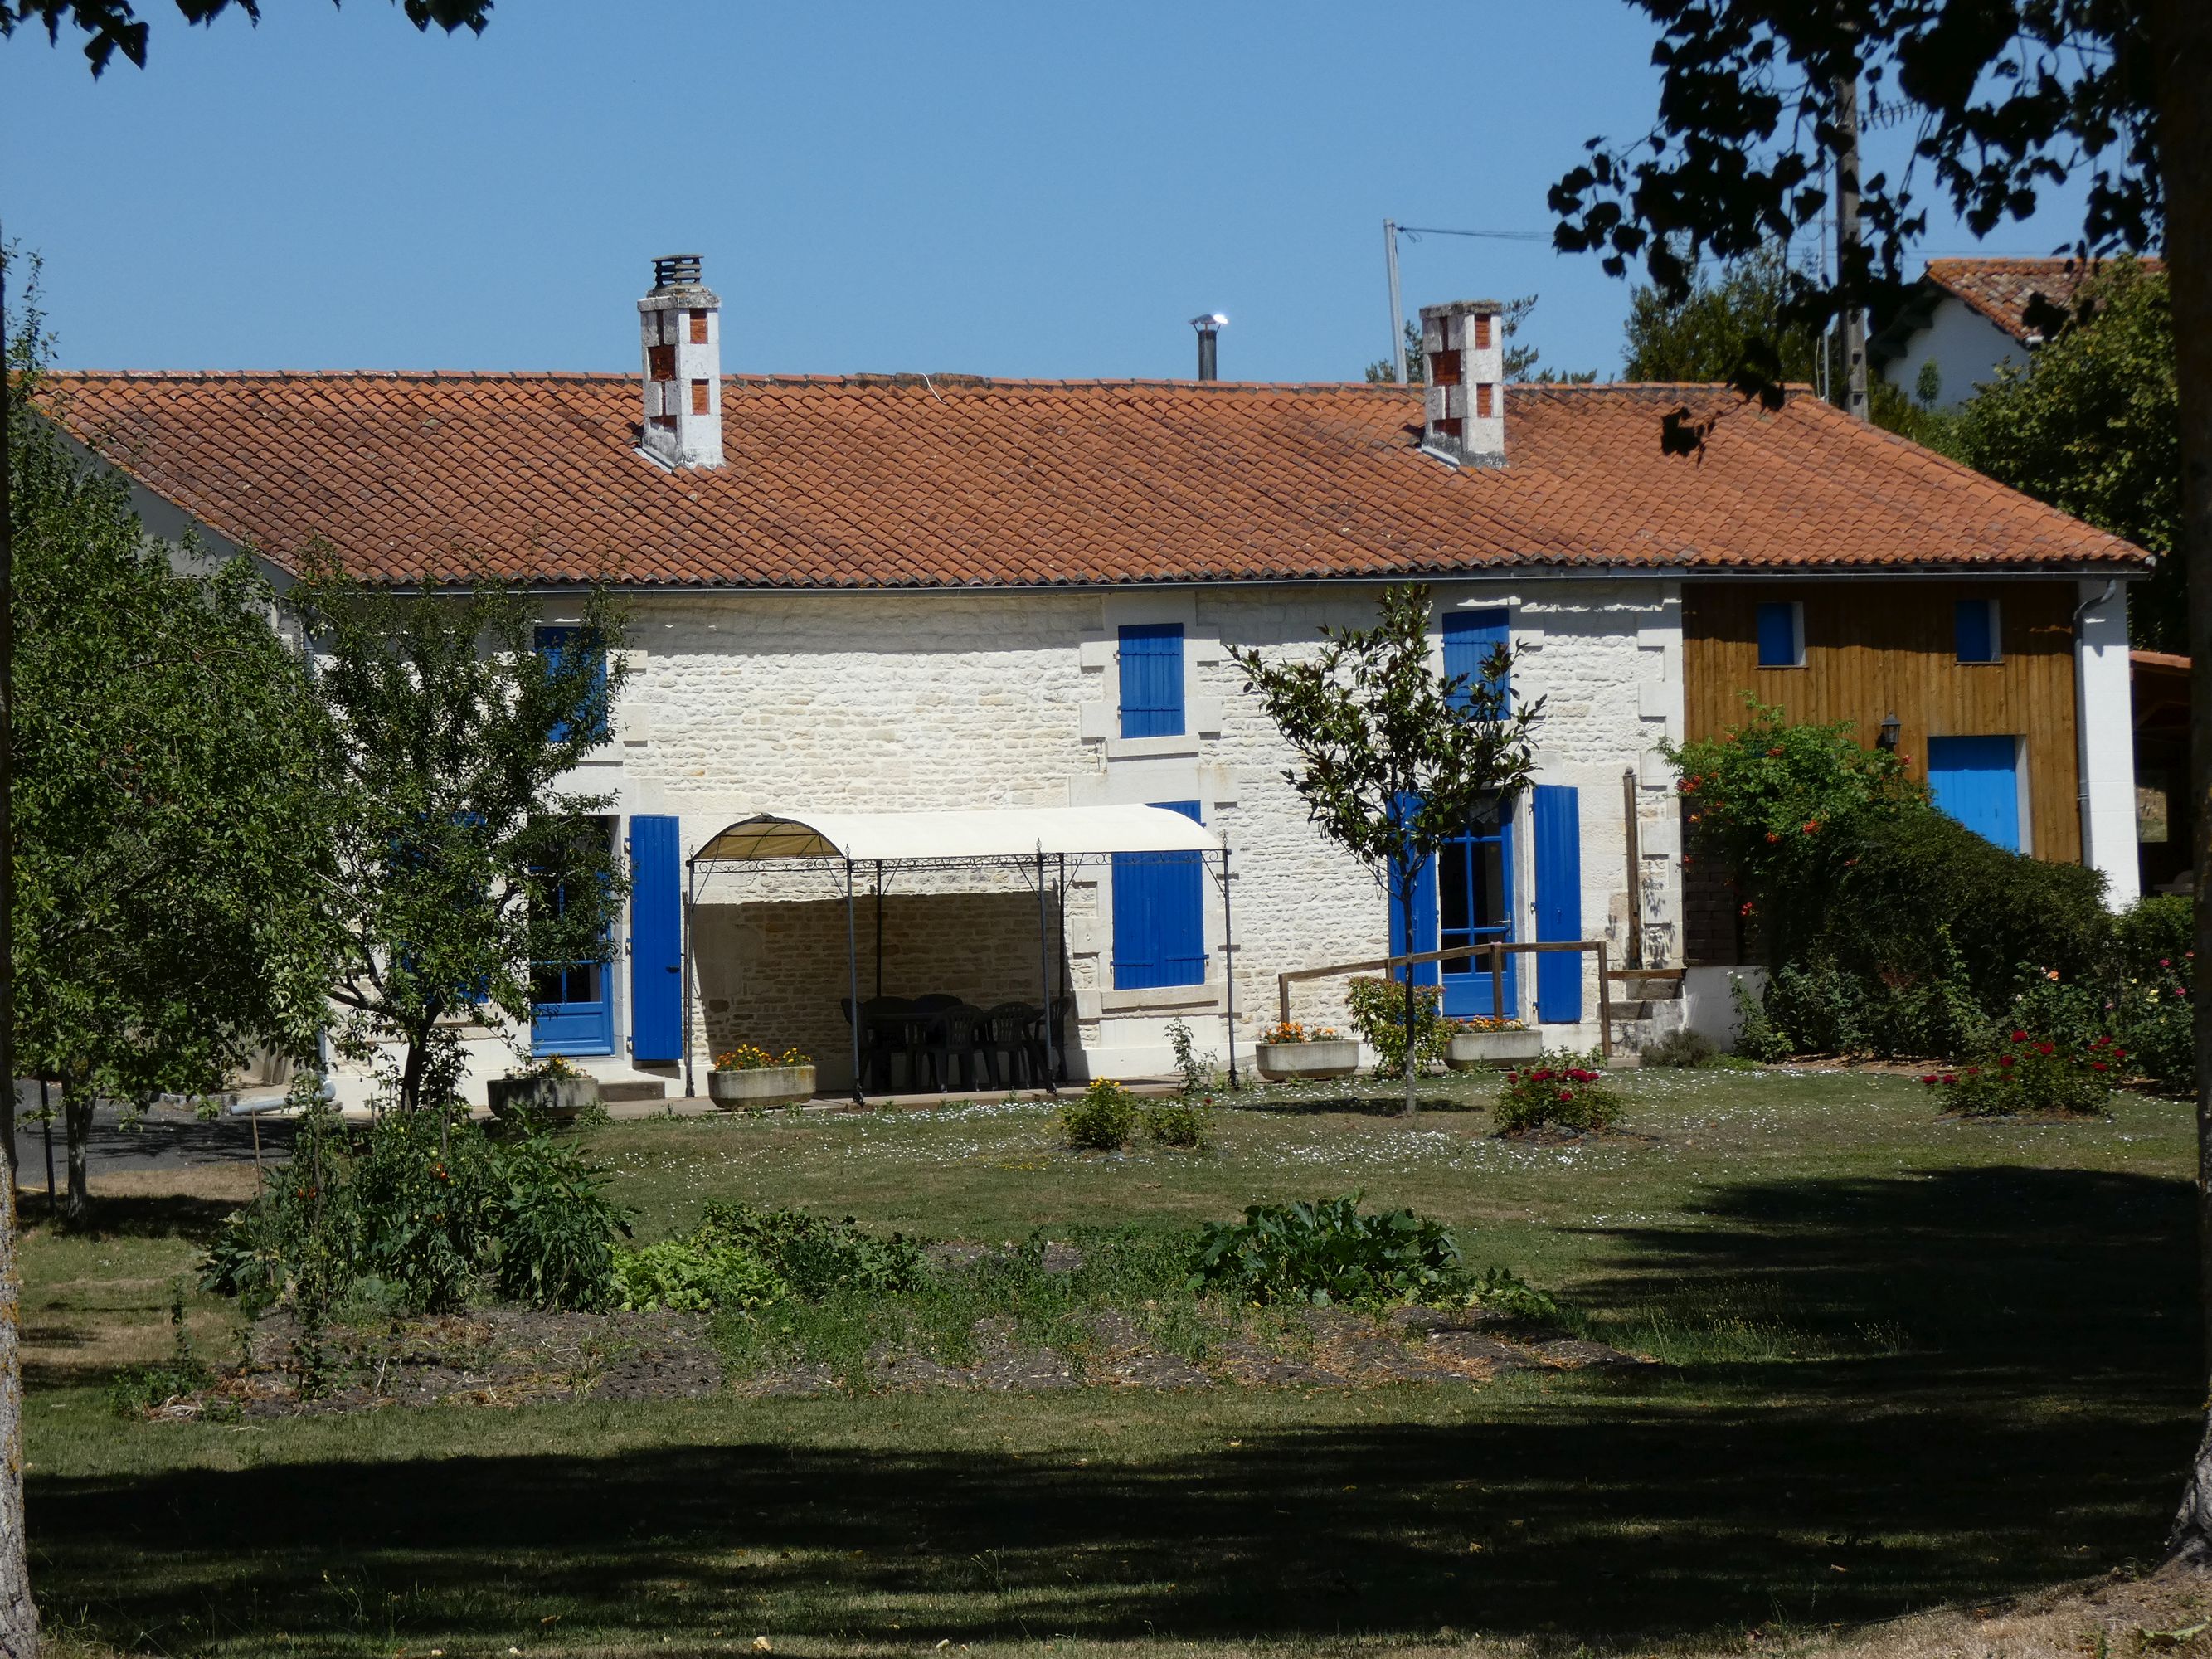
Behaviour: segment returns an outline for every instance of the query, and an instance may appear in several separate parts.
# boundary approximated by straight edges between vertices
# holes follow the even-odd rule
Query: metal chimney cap
[[[1227,325],[1230,320],[1225,314],[1217,313],[1202,314],[1190,319],[1190,325],[1203,333],[1213,331]]]
[[[699,254],[690,253],[657,257],[653,261],[654,285],[657,289],[679,285],[696,284],[702,281],[702,258]]]

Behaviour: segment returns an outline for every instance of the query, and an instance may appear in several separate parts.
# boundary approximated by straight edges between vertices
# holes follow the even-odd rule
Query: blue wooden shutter
[[[582,650],[592,652],[595,665],[595,683],[603,699],[606,683],[606,659],[603,645],[591,631],[576,626],[542,626],[535,629],[534,643],[538,654],[545,659],[549,668],[560,666],[571,651]],[[593,741],[603,741],[609,736],[604,707],[596,728],[589,735]],[[567,740],[569,729],[567,722],[556,722],[550,735],[553,742]]]
[[[629,821],[633,885],[631,907],[632,1054],[638,1060],[670,1061],[682,1059],[682,908],[679,821],[675,816],[639,815]]]
[[[1538,785],[1532,787],[1532,823],[1534,850],[1535,933],[1538,942],[1573,940],[1582,938],[1578,789],[1573,787]],[[1539,952],[1537,957],[1537,1015],[1542,1023],[1578,1023],[1583,1018],[1583,952]]]
[[[1413,933],[1410,939],[1406,935],[1401,902],[1395,892],[1389,896],[1390,956],[1417,955],[1438,950],[1438,912],[1437,878],[1433,857],[1424,856],[1410,872],[1413,890]],[[1415,984],[1435,984],[1438,977],[1437,963],[1415,964],[1410,971]],[[1418,797],[1403,798],[1407,815],[1418,806]],[[1405,879],[1406,861],[1401,859],[1396,880]],[[1401,977],[1395,971],[1389,977]]]
[[[2009,735],[1932,738],[1928,740],[1929,781],[1933,805],[1999,847],[2018,852],[2020,837],[2016,738]]]
[[[1183,631],[1181,624],[1123,625],[1119,633],[1121,733],[1125,738],[1182,735],[1185,730],[1183,655]]]
[[[1757,662],[1761,667],[1789,667],[1800,665],[1802,660],[1799,641],[1798,608],[1796,602],[1763,602],[1757,607]]]
[[[1490,684],[1484,671],[1492,652],[1510,641],[1510,615],[1504,608],[1449,612],[1443,620],[1443,671],[1448,679],[1465,676],[1469,684],[1451,699],[1455,706],[1464,710],[1473,704],[1475,690]],[[1495,711],[1501,715],[1507,711],[1502,708]]]
[[[1113,859],[1113,963],[1115,988],[1127,989],[1204,983],[1206,966],[1204,939],[1202,855],[1197,853],[1118,854]],[[1155,804],[1200,822],[1198,801],[1173,801]]]

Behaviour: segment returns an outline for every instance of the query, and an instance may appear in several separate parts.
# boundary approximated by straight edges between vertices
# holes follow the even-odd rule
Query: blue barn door
[[[1582,938],[1580,844],[1578,789],[1569,786],[1538,785],[1532,787],[1531,829],[1533,843],[1535,935],[1538,942],[1576,940]],[[1583,953],[1559,951],[1537,954],[1536,984],[1537,1018],[1541,1023],[1579,1023],[1583,1017]]]
[[[1931,738],[1928,744],[1929,779],[1934,805],[1999,847],[2018,852],[2020,839],[2016,738],[2010,735]]]
[[[631,1051],[635,1060],[665,1062],[682,1059],[682,881],[678,820],[675,816],[641,815],[629,819],[629,845],[633,888],[631,898]]]
[[[1113,974],[1115,989],[1125,989],[1202,984],[1207,976],[1203,921],[1203,854],[1194,852],[1115,854],[1112,860]],[[1200,809],[1197,800],[1152,803],[1200,822]]]
[[[614,1052],[611,963],[603,960],[534,963],[532,1045],[534,1054],[605,1055]],[[605,835],[611,830],[607,819],[586,819],[581,822]],[[566,890],[556,887],[552,898],[557,914],[566,906]]]

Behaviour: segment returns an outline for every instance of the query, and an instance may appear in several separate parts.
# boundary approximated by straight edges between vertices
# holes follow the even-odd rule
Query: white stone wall
[[[629,645],[634,672],[603,759],[579,771],[577,787],[615,794],[619,811],[678,814],[686,855],[725,824],[757,811],[894,810],[1194,799],[1231,843],[1239,1054],[1275,1013],[1277,972],[1387,953],[1386,903],[1370,877],[1319,836],[1280,775],[1291,757],[1225,654],[1229,646],[1309,650],[1322,623],[1367,623],[1380,587],[1347,585],[1048,594],[708,594],[635,600]],[[1679,883],[1671,781],[1651,745],[1680,732],[1679,593],[1656,580],[1439,583],[1438,607],[1510,607],[1522,696],[1544,697],[1538,781],[1581,788],[1584,934],[1607,939],[1619,964],[1629,934],[1623,772],[1636,772],[1650,961],[1679,962]],[[747,876],[708,880],[696,910],[692,1022],[694,1062],[738,1039],[814,1052],[832,1082],[847,1076],[842,909],[824,878]],[[950,991],[975,1000],[1038,998],[1034,891],[1018,880],[963,873],[899,877],[886,909],[886,993]],[[1218,890],[1207,881],[1209,986],[1119,993],[1110,984],[1111,866],[1072,872],[1060,977],[1073,987],[1078,1075],[1144,1075],[1166,1070],[1168,1021],[1188,1018],[1203,1051],[1223,1053],[1226,990]],[[1123,740],[1115,733],[1114,640],[1123,623],[1183,623],[1189,732],[1182,738]],[[1516,834],[1516,937],[1533,938],[1533,884],[1524,799]],[[1341,1021],[1340,995],[1322,985],[1296,989],[1294,1018]],[[1584,1047],[1597,1039],[1595,962],[1587,962],[1583,1024],[1549,1034]],[[872,911],[864,876],[859,920],[863,996],[873,993]],[[627,1031],[627,963],[618,963],[617,1029]],[[1534,975],[1524,961],[1519,985],[1524,1012],[1533,1008]],[[561,601],[547,599],[544,620],[562,620]]]
[[[1972,397],[1978,387],[1995,380],[1999,368],[2007,364],[2026,366],[2028,349],[1957,297],[1947,296],[1934,307],[1929,325],[1911,335],[1900,356],[1883,368],[1883,377],[1911,398],[1916,396],[1918,377],[1924,363],[1934,362],[1941,382],[1935,408],[1949,411]]]

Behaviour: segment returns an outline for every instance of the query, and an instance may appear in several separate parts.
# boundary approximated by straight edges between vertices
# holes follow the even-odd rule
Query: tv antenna
[[[1389,303],[1391,355],[1397,382],[1406,383],[1407,375],[1399,267],[1399,246],[1401,237],[1419,240],[1422,236],[1438,235],[1510,241],[1549,241],[1552,234],[1545,231],[1507,231],[1402,226],[1389,218],[1383,223],[1386,247],[1386,269]]]

